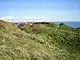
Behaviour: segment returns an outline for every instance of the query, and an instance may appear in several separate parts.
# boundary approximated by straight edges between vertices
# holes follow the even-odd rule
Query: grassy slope
[[[34,25],[26,24],[22,24],[21,26],[17,27],[13,24],[8,23],[3,21],[0,21],[0,60],[80,60],[80,36],[79,38],[80,34],[79,36],[80,33],[76,32],[74,32],[78,30],[73,31],[75,30],[74,29],[70,29],[72,28],[65,30],[67,29],[62,28],[62,25],[58,25],[50,23],[48,24],[32,24]]]

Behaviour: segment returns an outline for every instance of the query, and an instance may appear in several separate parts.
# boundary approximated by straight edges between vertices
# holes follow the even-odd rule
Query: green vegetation
[[[80,29],[74,28],[72,28],[66,25],[61,23],[62,24],[57,24],[49,22],[50,23],[44,24],[46,23],[42,24],[38,23],[39,24],[28,23],[30,24],[25,23],[19,24],[21,25],[17,27],[15,24],[13,24],[6,22],[0,20],[0,60],[80,60]]]

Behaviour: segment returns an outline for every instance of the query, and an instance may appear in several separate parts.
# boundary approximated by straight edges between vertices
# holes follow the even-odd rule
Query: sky
[[[80,21],[80,0],[0,0],[0,16],[1,18],[6,17],[12,17],[10,18],[16,17],[30,19],[45,19],[46,21],[46,19],[50,21],[58,20],[57,21],[59,20],[64,21],[62,20],[66,20],[70,21],[68,20],[74,21],[72,20],[79,21]]]

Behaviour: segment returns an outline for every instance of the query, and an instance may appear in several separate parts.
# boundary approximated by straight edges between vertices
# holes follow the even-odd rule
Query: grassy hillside
[[[0,60],[80,60],[80,31],[79,33],[80,29],[72,28],[64,24],[57,24],[49,22],[47,24],[43,23],[25,23],[19,24],[21,25],[17,27],[15,24],[13,24],[3,21],[0,20]]]

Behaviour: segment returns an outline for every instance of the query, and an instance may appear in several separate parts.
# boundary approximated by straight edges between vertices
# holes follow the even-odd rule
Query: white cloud
[[[6,16],[4,17],[0,17],[0,20],[5,20],[3,21],[11,22],[11,20],[15,17],[11,16]]]
[[[69,20],[71,19],[65,20],[58,20],[52,19],[48,17],[49,18],[44,17],[40,18],[41,17],[19,17],[7,16],[3,16],[5,17],[0,17],[0,20],[3,20],[9,22],[68,22],[75,21],[73,22],[79,21],[80,21],[80,20]]]

